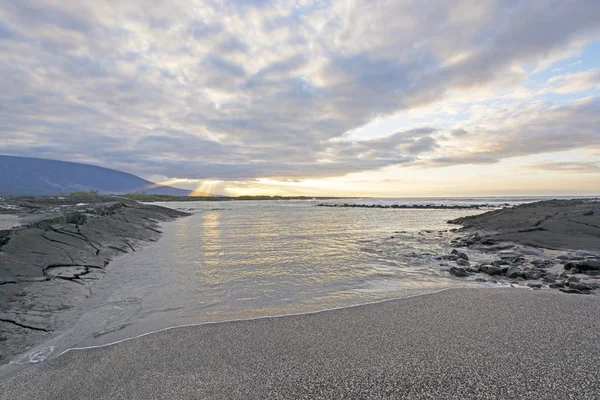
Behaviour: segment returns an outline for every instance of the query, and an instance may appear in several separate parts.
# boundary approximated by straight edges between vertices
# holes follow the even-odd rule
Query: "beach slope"
[[[596,399],[600,389],[598,327],[600,323],[600,298],[596,296],[571,296],[556,292],[519,289],[484,289],[456,289],[418,297],[319,313],[172,329],[102,348],[72,351],[28,370],[0,384],[0,399],[144,399],[165,398],[176,399],[199,398],[224,399],[329,399],[333,398],[406,399],[459,399],[470,398],[493,399]]]

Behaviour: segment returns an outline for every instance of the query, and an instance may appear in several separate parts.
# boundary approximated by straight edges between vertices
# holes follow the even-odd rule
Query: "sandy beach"
[[[596,399],[600,391],[598,327],[600,323],[600,299],[596,296],[569,295],[550,290],[538,291],[519,289],[456,289],[423,296],[313,314],[180,328],[149,335],[103,348],[73,351],[30,369],[0,384],[0,399],[132,399],[171,398],[252,399],[256,398],[291,399],[369,398],[452,399],[472,398],[493,399]]]

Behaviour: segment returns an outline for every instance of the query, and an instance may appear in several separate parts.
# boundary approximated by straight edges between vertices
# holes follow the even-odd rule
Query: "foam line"
[[[307,312],[257,317],[244,319],[233,319],[229,320],[180,325],[163,328],[159,330],[149,332],[101,345],[69,348],[60,353],[55,357],[58,357],[68,352],[102,348],[111,346],[132,340],[159,333],[175,329],[228,323],[250,321],[298,316],[317,314],[326,312],[353,308],[407,299],[440,293],[446,291],[456,289],[483,289],[485,288],[468,287],[461,286],[457,287],[445,288],[439,290],[411,295],[404,297],[400,297],[346,306],[342,306],[338,307]]]

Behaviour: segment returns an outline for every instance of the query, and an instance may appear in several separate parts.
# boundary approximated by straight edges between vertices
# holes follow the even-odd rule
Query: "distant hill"
[[[54,195],[79,191],[97,190],[102,194],[120,194],[140,192],[145,192],[149,194],[158,194],[180,196],[188,196],[191,191],[167,186],[156,186],[151,182],[131,174],[119,171],[86,164],[44,159],[0,155],[0,195],[39,196]]]

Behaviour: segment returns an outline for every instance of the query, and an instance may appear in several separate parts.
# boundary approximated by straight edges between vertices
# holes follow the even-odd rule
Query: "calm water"
[[[474,210],[437,210],[334,208],[314,207],[319,201],[251,202],[229,202],[169,203],[165,205],[195,214],[163,225],[164,235],[161,240],[117,259],[109,265],[106,276],[92,288],[92,294],[81,307],[68,313],[62,322],[62,333],[33,350],[51,358],[68,347],[101,345],[172,326],[308,312],[430,292],[448,287],[480,284],[452,278],[440,268],[435,256],[448,251],[447,243],[454,235],[446,220],[482,212]],[[489,203],[489,200],[471,199],[465,203]]]

